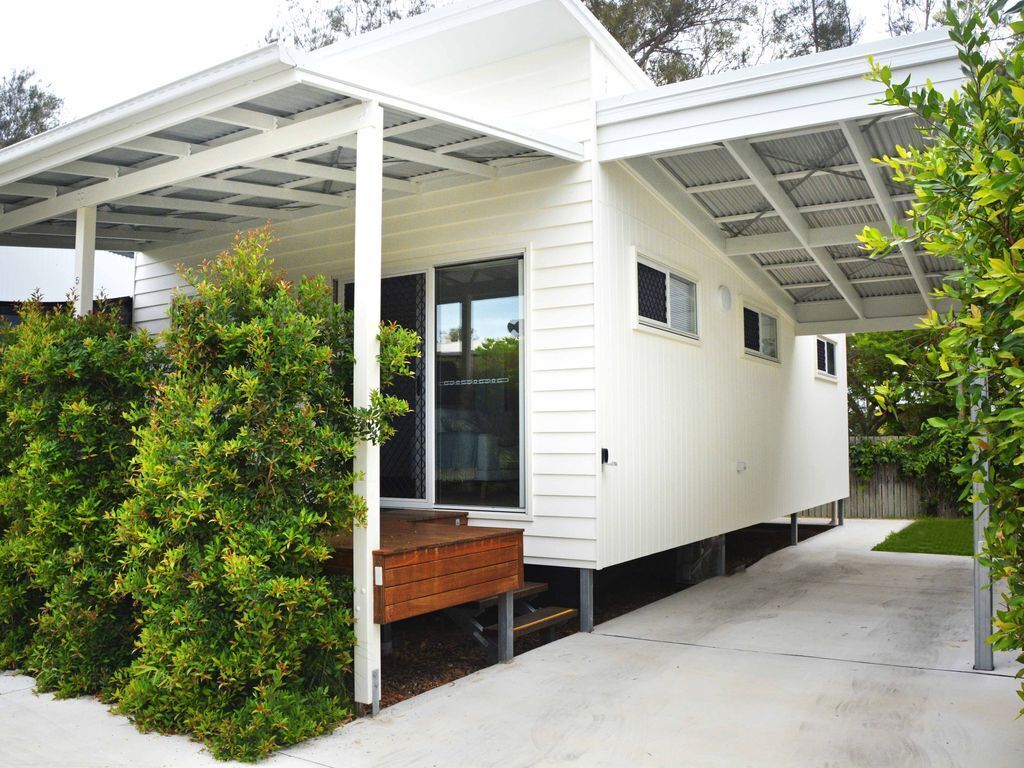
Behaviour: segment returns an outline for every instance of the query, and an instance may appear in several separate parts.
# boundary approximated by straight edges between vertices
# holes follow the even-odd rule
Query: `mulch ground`
[[[393,624],[392,652],[384,657],[382,663],[383,686],[381,704],[385,707],[466,676],[489,665],[485,651],[441,613],[434,613]],[[595,620],[598,624],[681,591],[674,581],[674,554],[668,551],[599,571],[595,586]],[[789,527],[784,525],[762,524],[728,534],[726,542],[727,572],[731,573],[749,566],[766,556],[789,545]],[[536,599],[535,605],[575,605],[578,592],[577,573],[568,569],[526,567],[527,581],[547,581],[550,585],[550,591]],[[515,654],[521,654],[546,643],[542,632],[517,640]],[[828,530],[825,525],[801,525],[800,541]],[[573,621],[556,629],[555,639],[577,632],[577,623]]]

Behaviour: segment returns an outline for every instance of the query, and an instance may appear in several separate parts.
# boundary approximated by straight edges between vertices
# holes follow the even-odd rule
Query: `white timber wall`
[[[598,350],[598,442],[617,464],[599,470],[598,565],[604,567],[785,515],[848,495],[845,342],[837,336],[839,376],[832,382],[816,375],[814,337],[795,337],[793,326],[751,283],[708,246],[679,216],[620,165],[607,163],[597,172],[595,214],[595,272]],[[630,249],[698,283],[700,341],[638,327],[635,300],[636,269]],[[780,363],[754,358],[743,351],[742,309],[745,303],[778,317]],[[719,286],[730,288],[732,309],[721,308]]]

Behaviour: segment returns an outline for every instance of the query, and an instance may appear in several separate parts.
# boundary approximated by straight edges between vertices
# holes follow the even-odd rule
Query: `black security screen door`
[[[393,422],[396,430],[395,435],[381,446],[381,470],[380,493],[383,498],[426,499],[426,383],[424,357],[413,360],[414,377],[398,377],[387,392],[408,402],[411,411]],[[381,285],[381,318],[416,331],[423,339],[425,335],[426,305],[425,275],[421,273],[383,279]],[[345,286],[345,309],[353,308],[353,283]]]
[[[522,507],[521,337],[522,323],[521,259],[517,258],[437,269],[435,285],[436,307],[435,361],[436,373],[436,503],[443,504],[511,508]]]

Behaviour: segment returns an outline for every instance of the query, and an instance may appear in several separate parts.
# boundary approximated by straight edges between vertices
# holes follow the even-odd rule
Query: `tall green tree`
[[[885,254],[905,242],[960,262],[963,271],[940,290],[952,307],[941,314],[931,313],[926,323],[940,339],[929,354],[958,403],[959,416],[931,420],[935,427],[967,436],[969,444],[957,467],[973,497],[987,504],[991,513],[982,557],[997,581],[1005,579],[1008,591],[996,622],[992,642],[997,649],[1018,651],[1024,664],[1024,446],[1024,149],[1024,2],[1009,8],[1004,0],[979,5],[962,3],[945,13],[950,37],[957,46],[964,76],[961,88],[946,96],[929,84],[917,89],[894,79],[887,65],[874,64],[871,76],[885,87],[884,103],[914,111],[927,126],[928,140],[921,149],[899,148],[897,156],[884,158],[896,181],[915,188],[909,227],[894,226],[889,234],[866,228],[862,239],[876,254]],[[967,416],[972,405],[976,418]]]
[[[19,142],[58,125],[63,107],[63,100],[47,90],[44,86],[36,82],[35,72],[31,69],[22,69],[13,71],[0,81],[0,148]]]
[[[675,82],[742,66],[750,61],[751,50],[742,40],[747,24],[755,17],[756,3],[728,0],[583,0],[588,8],[638,64],[657,83]]]
[[[864,19],[853,15],[847,0],[793,0],[773,12],[771,38],[767,44],[775,49],[773,58],[789,58],[853,45],[859,38],[864,28]]]

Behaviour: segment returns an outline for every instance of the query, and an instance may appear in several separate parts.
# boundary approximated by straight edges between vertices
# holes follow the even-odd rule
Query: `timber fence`
[[[867,479],[850,470],[850,497],[842,502],[845,517],[867,519],[904,519],[936,515],[940,517],[960,517],[961,508],[954,495],[932,503],[933,510],[929,511],[927,499],[918,480],[902,476],[895,464],[883,464],[875,467],[873,474]],[[811,517],[830,517],[832,513],[832,504],[825,504],[800,513]],[[894,439],[889,437],[850,437],[851,445],[862,440],[880,441]]]

